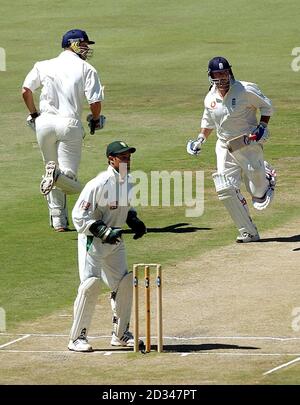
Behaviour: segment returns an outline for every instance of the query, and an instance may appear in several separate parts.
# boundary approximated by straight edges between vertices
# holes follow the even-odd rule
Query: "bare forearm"
[[[204,139],[207,139],[209,135],[210,135],[213,130],[214,129],[208,128],[201,128],[200,131],[199,136],[200,134],[202,135],[206,138]]]
[[[98,119],[100,115],[101,111],[101,102],[96,102],[91,104],[90,105],[90,109],[93,116],[93,119]]]
[[[23,88],[22,91],[22,93],[23,99],[28,109],[31,114],[38,111],[37,110],[37,109],[34,102],[33,94],[31,90],[27,88]]]

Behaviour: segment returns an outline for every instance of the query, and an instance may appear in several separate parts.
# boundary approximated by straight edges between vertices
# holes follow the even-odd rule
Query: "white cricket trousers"
[[[103,244],[101,239],[91,236],[87,236],[83,234],[78,234],[79,271],[81,283],[78,290],[78,294],[74,306],[74,320],[71,335],[74,340],[84,327],[87,334],[90,325],[91,317],[95,307],[97,296],[97,292],[90,290],[85,291],[86,300],[84,304],[80,309],[79,304],[82,297],[82,291],[89,282],[89,280],[95,280],[102,279],[111,291],[111,306],[113,315],[112,320],[113,331],[117,337],[121,338],[128,329],[131,315],[132,299],[132,273],[128,273],[125,254],[125,246],[123,241],[115,245]],[[85,323],[80,323],[80,319],[85,319]]]
[[[55,161],[58,165],[61,171],[76,178],[80,162],[82,143],[84,133],[81,121],[71,118],[60,117],[58,115],[42,113],[36,120],[36,133],[37,141],[41,151],[44,163],[45,164],[50,161]],[[67,209],[66,196],[64,192],[58,188],[54,188],[47,196],[50,220],[50,224],[55,228],[66,228],[68,224],[68,214]]]
[[[109,287],[111,291],[117,291],[120,282],[128,270],[127,265],[125,245],[122,239],[119,244],[113,245],[106,243],[102,243],[101,239],[91,236],[87,236],[80,233],[78,235],[78,251],[79,273],[81,283],[91,277],[101,278],[105,284]]]
[[[269,186],[269,183],[266,178],[266,177],[262,145],[257,143],[251,144],[232,153],[229,152],[224,142],[217,139],[216,147],[217,165],[217,170],[219,174],[223,174],[225,169],[232,169],[232,172],[229,177],[230,182],[238,189],[240,189],[242,179],[244,180],[247,190],[252,196],[260,198],[263,197]]]
[[[48,114],[42,113],[36,120],[36,131],[37,141],[41,151],[43,159],[45,164],[50,161],[55,161],[63,172],[70,168],[76,175],[78,170],[81,156],[81,151],[83,135],[84,133],[81,121],[71,118],[67,118],[52,114]]]

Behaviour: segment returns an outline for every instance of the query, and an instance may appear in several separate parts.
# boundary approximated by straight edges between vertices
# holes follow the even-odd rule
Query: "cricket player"
[[[82,187],[77,180],[77,176],[81,155],[81,150],[84,133],[81,118],[84,98],[88,102],[91,112],[88,117],[91,134],[103,127],[106,118],[101,114],[101,103],[104,98],[103,88],[96,70],[86,60],[91,57],[93,51],[89,45],[96,43],[90,40],[85,31],[74,29],[65,33],[62,38],[62,45],[63,51],[55,58],[37,62],[26,77],[22,87],[22,93],[24,101],[30,113],[27,122],[36,132],[37,141],[41,151],[46,171],[40,186],[40,190],[47,200],[50,218],[50,224],[57,232],[68,231],[68,218],[66,194],[80,193]],[[42,86],[40,97],[39,110],[35,105],[33,93]]]
[[[125,248],[122,236],[122,226],[126,223],[134,232],[134,240],[142,237],[146,232],[146,226],[137,216],[135,209],[130,206],[132,185],[131,177],[128,173],[130,169],[131,154],[137,150],[133,147],[129,147],[124,141],[114,141],[107,146],[106,155],[108,159],[108,168],[86,184],[75,205],[72,214],[72,219],[78,233],[78,255],[80,279],[81,283],[78,290],[78,294],[74,304],[74,318],[68,348],[73,351],[86,352],[93,350],[87,339],[87,336],[95,306],[98,299],[101,279],[111,289],[111,305],[113,314],[112,323],[113,329],[111,341],[111,345],[132,347],[134,343],[133,335],[129,330],[129,325],[131,314],[133,285],[132,272],[128,273]]]
[[[198,156],[203,144],[215,128],[217,135],[216,149],[217,163],[217,172],[213,174],[213,178],[219,199],[223,202],[232,219],[239,231],[236,241],[240,243],[256,242],[260,239],[258,231],[250,216],[246,200],[239,189],[243,178],[247,190],[251,195],[254,208],[262,210],[268,207],[273,197],[276,180],[276,171],[264,160],[263,151],[263,143],[268,139],[268,124],[273,111],[271,102],[261,91],[256,84],[248,82],[235,80],[230,63],[223,57],[214,57],[208,63],[208,76],[211,86],[204,100],[204,110],[201,122],[201,128],[197,139],[188,141],[187,146],[187,152],[192,155]]]

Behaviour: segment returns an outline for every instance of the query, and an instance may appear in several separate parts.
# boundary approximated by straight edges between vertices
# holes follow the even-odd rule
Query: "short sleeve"
[[[32,69],[27,75],[25,79],[22,87],[30,89],[33,92],[38,89],[41,85],[40,74],[39,75],[38,63],[36,63]]]
[[[256,84],[252,83],[248,83],[246,87],[245,87],[249,104],[254,106],[255,108],[260,110],[261,115],[267,116],[271,116],[273,114],[274,110],[271,103],[270,99],[265,96],[261,91]]]
[[[104,90],[97,73],[96,70],[90,68],[87,72],[85,80],[85,87],[84,89],[86,98],[89,104],[95,103],[96,102],[100,102],[104,100]]]

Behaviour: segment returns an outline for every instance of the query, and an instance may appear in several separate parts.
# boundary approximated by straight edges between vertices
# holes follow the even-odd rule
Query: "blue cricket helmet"
[[[231,69],[231,66],[227,60],[223,57],[218,56],[211,59],[208,64],[208,73],[217,72]]]
[[[235,81],[234,76],[232,71],[231,66],[228,61],[228,60],[223,57],[219,56],[218,56],[211,59],[208,64],[208,78],[211,85],[215,84],[218,88],[223,89],[229,89],[230,85]],[[220,72],[224,72],[228,71],[228,78],[226,79],[220,79],[214,78],[214,73]]]
[[[62,48],[68,48],[71,44],[72,42],[77,41],[81,42],[84,41],[88,43],[89,44],[95,44],[95,42],[90,40],[89,39],[87,34],[85,31],[78,29],[74,29],[65,33],[62,38]]]

